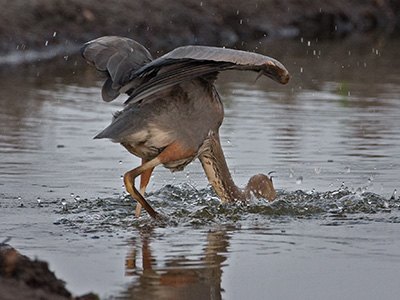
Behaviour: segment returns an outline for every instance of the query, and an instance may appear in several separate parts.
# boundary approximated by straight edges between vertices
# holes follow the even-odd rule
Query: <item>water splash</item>
[[[193,226],[198,226],[222,224],[236,228],[240,228],[246,224],[250,226],[255,223],[276,221],[281,222],[287,222],[288,218],[311,218],[320,219],[339,218],[343,220],[352,219],[355,214],[359,218],[365,219],[374,214],[384,213],[386,222],[400,222],[400,217],[390,214],[394,211],[400,212],[400,201],[394,198],[386,199],[376,194],[368,192],[352,192],[345,188],[333,191],[324,192],[308,191],[296,191],[292,192],[278,191],[278,198],[272,202],[261,199],[251,199],[248,204],[223,204],[211,188],[197,190],[193,185],[185,184],[180,186],[168,185],[157,191],[146,195],[147,199],[157,211],[161,213],[163,217],[158,220],[153,220],[144,212],[140,218],[136,218],[134,214],[136,203],[130,196],[124,197],[118,196],[111,198],[99,198],[95,200],[82,199],[73,203],[65,203],[58,212],[61,216],[54,224],[61,225],[86,233],[109,232],[124,230],[129,231],[144,227]]]
[[[61,201],[62,209],[63,211],[67,211],[68,210],[67,203],[66,199],[64,198],[62,198]]]

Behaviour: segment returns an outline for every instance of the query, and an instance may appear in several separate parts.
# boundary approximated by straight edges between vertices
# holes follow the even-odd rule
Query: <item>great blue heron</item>
[[[218,72],[226,70],[248,70],[258,72],[258,77],[264,75],[284,85],[289,81],[289,73],[281,63],[274,59],[255,53],[215,47],[195,46],[180,47],[154,60],[148,50],[136,41],[127,38],[112,36],[105,36],[86,43],[81,50],[83,57],[97,68],[101,77],[107,78],[101,91],[103,100],[108,102],[114,100],[121,93],[126,93],[129,97],[125,102],[125,108],[115,114],[112,123],[94,138],[107,138],[122,144],[128,151],[142,159],[142,165],[124,174],[124,181],[126,189],[138,202],[135,216],[140,215],[142,205],[153,218],[158,215],[143,197],[147,185],[154,167],[161,164],[172,171],[183,170],[185,166],[198,157],[201,162],[210,183],[223,202],[247,201],[253,193],[256,197],[262,197],[271,201],[277,197],[272,182],[268,176],[259,174],[252,177],[244,190],[236,186],[228,169],[220,142],[219,131],[224,115],[223,105],[214,85]],[[135,178],[141,175],[140,192],[134,186]]]

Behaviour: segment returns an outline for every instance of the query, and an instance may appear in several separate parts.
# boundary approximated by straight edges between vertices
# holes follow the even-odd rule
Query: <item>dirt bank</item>
[[[279,37],[293,38],[301,36],[305,37],[336,38],[352,33],[363,33],[378,30],[383,33],[392,34],[398,32],[400,20],[400,0],[356,0],[352,1],[296,0],[267,0],[263,1],[221,0],[202,1],[198,0],[176,0],[172,1],[154,0],[110,0],[106,1],[92,0],[27,0],[0,0],[0,56],[32,50],[56,49],[57,53],[71,52],[84,42],[102,35],[120,35],[133,37],[153,51],[160,50],[169,50],[179,45],[192,44],[204,44],[222,46],[240,46],[244,43]]]
[[[56,278],[54,274],[49,269],[47,263],[37,260],[33,261],[17,252],[16,250],[5,244],[0,244],[0,299],[5,300],[18,300],[22,299],[39,300],[94,300],[99,299],[94,294],[90,294],[80,297],[72,298],[70,292],[65,289],[64,282]]]

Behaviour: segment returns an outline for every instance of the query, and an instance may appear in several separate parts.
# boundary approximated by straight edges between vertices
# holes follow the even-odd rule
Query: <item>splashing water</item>
[[[68,211],[66,201],[58,212],[62,216],[54,224],[78,228],[85,232],[108,232],[118,229],[142,228],[144,226],[158,227],[182,225],[187,226],[195,226],[223,224],[239,228],[244,224],[250,224],[261,219],[267,221],[271,219],[304,218],[340,218],[344,220],[352,219],[352,215],[357,215],[357,218],[367,219],[370,214],[388,213],[388,222],[400,222],[396,217],[391,217],[389,213],[393,210],[400,210],[400,202],[394,198],[386,199],[376,194],[367,192],[361,193],[354,193],[344,188],[334,191],[322,192],[310,191],[278,192],[278,198],[272,202],[262,199],[253,198],[246,204],[225,204],[221,202],[211,188],[207,188],[198,190],[190,184],[184,184],[180,186],[168,185],[153,193],[148,193],[147,198],[154,208],[164,216],[161,220],[153,220],[144,211],[141,218],[135,218],[134,213],[136,202],[129,196],[125,197],[108,198],[92,200],[82,199],[73,203],[68,203]]]

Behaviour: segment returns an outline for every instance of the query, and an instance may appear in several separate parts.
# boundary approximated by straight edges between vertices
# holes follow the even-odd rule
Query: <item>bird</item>
[[[100,78],[105,78],[101,93],[103,100],[107,102],[113,101],[121,94],[127,94],[123,109],[114,114],[111,124],[93,138],[98,139],[108,139],[123,146],[132,154],[141,158],[141,165],[125,173],[123,177],[126,191],[138,201],[135,215],[139,218],[142,206],[152,218],[161,216],[151,206],[144,197],[146,188],[155,167],[161,164],[172,172],[183,170],[189,163],[198,158],[211,185],[222,202],[232,203],[237,202],[245,202],[253,196],[271,201],[276,198],[276,192],[270,177],[261,173],[251,177],[246,187],[242,190],[234,183],[221,146],[219,130],[224,118],[224,109],[222,101],[214,84],[220,71],[231,70],[253,71],[258,73],[256,80],[264,75],[281,84],[286,84],[290,77],[289,72],[278,60],[253,52],[217,47],[193,45],[179,47],[155,59],[143,45],[131,38],[115,36],[103,36],[83,44],[80,52],[84,59],[98,70]],[[135,178],[140,177],[139,192],[135,186]]]

